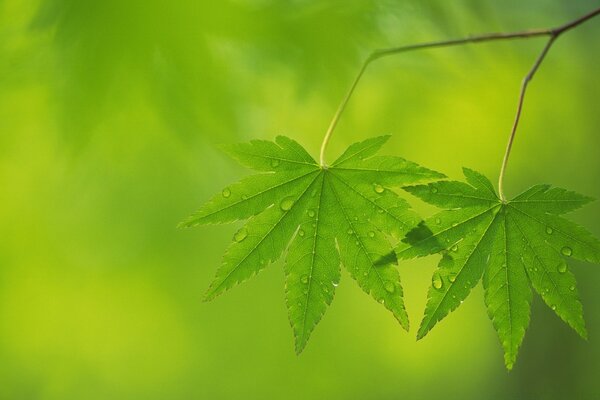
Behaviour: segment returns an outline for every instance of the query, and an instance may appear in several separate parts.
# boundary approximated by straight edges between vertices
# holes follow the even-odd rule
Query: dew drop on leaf
[[[302,275],[300,280],[303,284],[307,284],[309,279],[308,275]]]
[[[431,189],[431,193],[438,193],[438,189],[436,187],[432,187]]]
[[[448,278],[449,282],[454,283],[456,279],[456,274],[454,273],[450,273],[448,276]]]
[[[229,188],[224,188],[222,192],[222,196],[225,198],[229,198],[231,194],[231,192]]]
[[[563,262],[562,262],[558,265],[557,270],[560,274],[561,272],[561,274],[566,272],[567,270],[567,264]]]
[[[347,232],[350,236],[353,232],[353,230],[352,229],[348,229]]]
[[[546,229],[546,233],[550,235],[553,233],[553,228],[552,228],[548,226]]]
[[[315,212],[313,210],[309,210],[308,212],[308,216],[311,218],[313,218],[315,216]]]
[[[384,284],[384,286],[385,290],[389,293],[394,293],[395,289],[395,284],[392,282],[389,281]]]
[[[372,238],[376,235],[375,234],[373,231],[370,231],[368,234],[369,237]]]
[[[245,228],[241,228],[241,229],[237,231],[234,235],[234,240],[239,243],[246,239],[246,238],[248,235],[247,229]]]
[[[280,162],[278,159],[272,159],[271,162],[271,167],[276,168],[279,166]]]
[[[566,256],[572,256],[573,252],[571,248],[566,246],[561,249],[561,253]]]
[[[439,225],[440,225],[442,221],[441,220],[440,218],[436,218],[435,221],[436,224]]]
[[[570,285],[570,290],[573,291],[575,290],[575,286],[573,284],[571,287]]]
[[[292,207],[294,203],[294,198],[292,197],[286,197],[281,201],[280,206],[281,210],[285,211],[289,211]]]
[[[384,187],[378,184],[374,184],[373,187],[374,187],[374,191],[379,194],[382,194],[384,191],[385,190]]]
[[[552,310],[556,310],[557,306],[556,305],[552,305],[551,308]]]
[[[433,276],[432,279],[432,284],[434,288],[439,290],[440,289],[443,287],[443,282],[439,272],[436,271]]]
[[[452,246],[451,251],[456,252],[458,251],[458,245],[456,244]]]
[[[305,234],[305,233],[301,228],[298,233],[299,235],[299,236],[303,237]]]

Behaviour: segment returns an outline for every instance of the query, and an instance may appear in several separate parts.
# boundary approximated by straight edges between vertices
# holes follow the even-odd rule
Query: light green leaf
[[[504,202],[499,199],[490,181],[478,172],[464,169],[467,182],[443,181],[404,188],[410,193],[431,204],[445,209],[420,224],[408,234],[396,248],[398,259],[407,259],[441,252],[442,258],[433,276],[424,317],[417,338],[422,338],[434,325],[459,306],[482,277],[488,313],[498,334],[504,350],[506,367],[512,368],[529,322],[532,286],[553,311],[583,337],[587,335],[574,277],[568,270],[567,259],[574,258],[600,264],[600,241],[585,229],[559,216],[587,204],[592,199],[575,193],[545,185],[534,186],[511,201]]]
[[[286,284],[286,302],[298,353],[303,350],[314,328],[333,299],[335,289],[340,279],[340,262],[362,289],[391,312],[403,327],[408,328],[408,320],[403,301],[403,293],[398,272],[395,267],[396,258],[384,257],[392,253],[394,243],[417,225],[420,219],[390,187],[440,178],[444,176],[398,157],[374,157],[388,137],[373,138],[350,146],[332,166],[322,169],[300,145],[288,138],[279,136],[275,141],[254,141],[229,147],[225,150],[243,165],[266,173],[251,176],[224,189],[185,222],[183,226],[250,220],[237,232],[206,295],[208,301],[226,290],[258,273],[269,264],[278,260],[287,248],[288,252],[284,265]]]

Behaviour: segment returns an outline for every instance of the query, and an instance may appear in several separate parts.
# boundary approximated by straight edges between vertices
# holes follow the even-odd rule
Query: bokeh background
[[[211,303],[200,302],[236,226],[218,226],[181,230],[175,225],[221,188],[248,173],[218,151],[219,144],[288,134],[315,154],[332,115],[364,57],[375,48],[490,31],[555,26],[599,6],[596,1],[388,0],[171,0],[0,0],[0,399],[376,399],[415,398],[476,399],[600,399],[600,267],[574,262],[591,339],[582,340],[535,298],[530,326],[514,371],[505,371],[500,344],[486,314],[481,288],[422,341],[414,341],[436,256],[400,264],[412,329],[408,334],[344,274],[334,301],[302,356],[296,357],[284,303],[283,276],[280,262]],[[514,112],[519,84],[543,45],[543,38],[410,53],[374,63],[361,83],[330,145],[329,160],[354,141],[382,134],[394,134],[385,152],[405,157],[459,179],[462,165],[477,169],[496,179]],[[548,182],[600,198],[600,76],[600,17],[559,39],[532,84],[507,177],[508,194],[515,194],[535,183]],[[600,202],[574,213],[572,217],[600,236]],[[427,215],[433,210],[410,198],[416,209]]]

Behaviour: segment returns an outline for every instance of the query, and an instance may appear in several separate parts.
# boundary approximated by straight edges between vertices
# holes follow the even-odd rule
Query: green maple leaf
[[[443,256],[433,276],[425,312],[418,334],[420,340],[435,324],[459,306],[482,277],[488,314],[498,334],[504,350],[506,367],[511,370],[530,319],[531,287],[540,294],[546,304],[582,337],[587,335],[575,279],[565,261],[572,258],[600,264],[600,242],[583,228],[559,216],[587,204],[591,198],[547,185],[536,185],[510,201],[501,201],[489,180],[475,171],[463,169],[467,182],[443,181],[404,188],[409,192],[426,202],[445,209],[422,223],[405,237],[395,251],[399,259],[409,259],[441,252]]]
[[[286,249],[285,272],[286,302],[298,353],[303,350],[312,331],[333,299],[335,289],[340,279],[340,263],[344,266],[361,288],[390,310],[403,327],[408,329],[408,318],[405,310],[395,257],[381,258],[393,252],[392,238],[401,238],[421,221],[405,201],[389,188],[444,177],[440,174],[398,157],[373,156],[390,137],[378,137],[351,145],[329,168],[321,168],[302,146],[290,139],[279,135],[274,142],[257,140],[228,147],[226,151],[244,166],[265,172],[244,179],[226,188],[181,225],[188,227],[203,224],[218,224],[250,219],[236,234],[204,299],[210,300],[238,283],[246,280],[279,258]]]

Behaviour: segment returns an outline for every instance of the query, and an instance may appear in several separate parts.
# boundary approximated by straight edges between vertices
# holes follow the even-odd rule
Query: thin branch
[[[447,47],[472,43],[478,43],[501,40],[533,38],[533,37],[550,36],[550,39],[533,68],[530,72],[528,80],[522,86],[517,117],[511,135],[503,164],[503,171],[505,171],[507,162],[515,135],[522,107],[522,102],[527,84],[532,78],[555,39],[565,32],[575,27],[600,14],[600,7],[574,20],[556,28],[530,30],[507,33],[494,33],[472,36],[465,38],[442,41],[438,41],[391,48],[377,50],[370,54],[363,64],[350,89],[343,99],[334,116],[325,135],[321,146],[320,157],[320,164],[322,168],[326,168],[325,157],[325,152],[333,132],[360,80],[364,74],[368,66],[375,60],[388,56],[410,51],[432,48],[438,48]],[[504,177],[504,172],[502,172],[500,177]]]
[[[500,172],[498,184],[498,189],[500,197],[503,202],[506,202],[503,185],[506,169],[520,120],[525,96],[528,85],[539,68],[544,59],[555,40],[557,39],[558,35],[552,35],[539,55],[530,71],[525,77],[522,82],[520,92],[516,114],[506,149]]]

